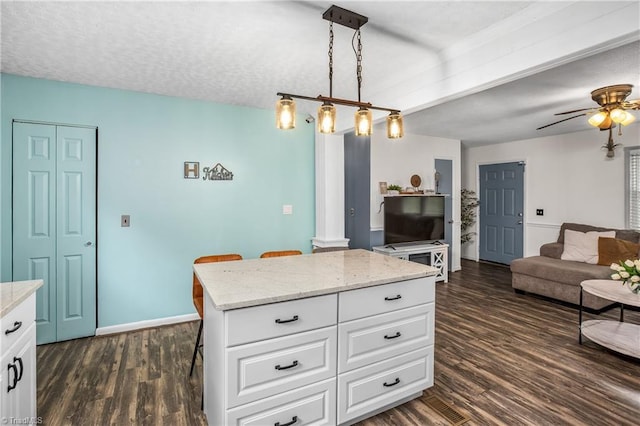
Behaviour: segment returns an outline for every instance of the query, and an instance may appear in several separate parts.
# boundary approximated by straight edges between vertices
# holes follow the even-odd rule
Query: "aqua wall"
[[[1,186],[0,249],[2,281],[11,281],[11,121],[15,119],[98,126],[98,327],[102,327],[193,313],[191,294],[191,265],[196,256],[234,252],[253,259],[265,250],[298,249],[309,253],[315,231],[314,180],[314,128],[299,117],[298,129],[287,131],[276,130],[273,111],[22,77],[3,74],[1,81]],[[220,162],[235,175],[232,181],[208,181],[182,178],[184,161],[199,161],[201,168]],[[131,215],[130,228],[119,227],[121,214]],[[293,205],[293,215],[282,215],[283,204]]]

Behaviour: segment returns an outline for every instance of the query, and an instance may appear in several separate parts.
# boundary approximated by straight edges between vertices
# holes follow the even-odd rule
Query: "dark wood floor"
[[[640,418],[640,362],[608,351],[590,342],[580,345],[577,341],[577,309],[531,296],[514,294],[510,286],[510,271],[505,267],[463,261],[463,271],[450,274],[450,283],[436,285],[436,316],[435,385],[420,398],[360,423],[361,426],[388,425],[449,425],[447,421],[425,403],[427,397],[434,395],[470,417],[469,425],[637,425]],[[115,335],[75,340],[38,347],[38,414],[46,425],[70,424],[75,425],[137,424],[198,425],[207,423],[200,410],[201,362],[191,379],[187,376],[198,323],[188,323]],[[640,312],[626,312],[625,320],[640,324]],[[619,312],[615,309],[600,316],[616,319]]]

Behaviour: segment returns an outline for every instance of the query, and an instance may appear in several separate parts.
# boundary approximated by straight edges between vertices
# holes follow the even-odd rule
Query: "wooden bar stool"
[[[299,250],[283,250],[281,251],[270,251],[262,253],[260,257],[261,258],[280,257],[285,256],[298,255],[302,255],[302,252]]]
[[[189,377],[192,376],[195,365],[196,358],[200,348],[201,348],[200,342],[203,328],[203,309],[204,303],[203,288],[195,273],[193,275],[193,285],[192,290],[193,302],[200,318],[199,328],[193,354]],[[241,260],[243,259],[241,255],[237,254],[223,254],[221,255],[215,255],[203,256],[196,259],[193,264]]]

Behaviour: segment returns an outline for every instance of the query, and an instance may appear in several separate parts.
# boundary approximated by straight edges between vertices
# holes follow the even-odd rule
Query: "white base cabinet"
[[[0,325],[2,344],[2,352],[0,360],[2,371],[0,378],[0,417],[5,424],[37,424],[36,411],[36,343],[35,310],[35,294],[33,294],[0,320]]]
[[[204,347],[204,408],[210,425],[273,425],[284,426],[349,424],[420,395],[423,390],[433,385],[435,286],[434,276],[421,278],[283,302],[224,311],[215,310],[209,294],[205,292]]]

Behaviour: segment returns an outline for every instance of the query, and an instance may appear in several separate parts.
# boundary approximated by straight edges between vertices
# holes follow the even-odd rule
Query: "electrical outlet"
[[[293,206],[291,205],[283,205],[282,208],[282,214],[285,215],[289,215],[293,214]]]
[[[539,216],[543,216],[544,214],[544,210],[542,209],[536,209],[536,215]]]
[[[121,215],[121,227],[130,227],[130,215]]]

